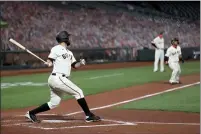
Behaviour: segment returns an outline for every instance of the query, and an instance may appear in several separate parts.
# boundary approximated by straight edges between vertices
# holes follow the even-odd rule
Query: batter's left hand
[[[85,59],[80,59],[80,64],[82,65],[86,65],[86,63]]]
[[[181,62],[184,63],[184,60],[182,58]]]

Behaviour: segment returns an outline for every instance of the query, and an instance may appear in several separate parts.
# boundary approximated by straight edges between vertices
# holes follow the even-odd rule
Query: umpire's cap
[[[56,35],[56,39],[58,43],[60,43],[64,42],[68,44],[69,42],[69,38],[70,34],[66,31],[62,31],[60,32]]]

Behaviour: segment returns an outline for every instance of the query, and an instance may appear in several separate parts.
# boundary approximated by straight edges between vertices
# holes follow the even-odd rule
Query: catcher
[[[179,40],[176,38],[175,38],[171,40],[171,45],[167,50],[166,54],[165,55],[165,64],[169,65],[170,69],[172,70],[172,74],[170,79],[169,82],[171,84],[176,84],[181,83],[180,80],[181,69],[180,66],[179,61],[183,61],[181,62],[184,63],[184,61],[182,57],[181,49],[179,45]]]

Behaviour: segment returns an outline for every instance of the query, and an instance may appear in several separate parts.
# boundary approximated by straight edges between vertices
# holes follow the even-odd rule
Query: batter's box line
[[[108,119],[102,119],[102,121],[109,122],[113,122],[108,124],[91,125],[83,125],[75,126],[59,127],[55,128],[49,127],[50,128],[46,127],[38,126],[33,126],[33,123],[17,123],[13,124],[1,125],[4,126],[22,126],[32,128],[34,128],[46,130],[64,129],[68,129],[81,128],[90,128],[101,127],[105,127],[120,126],[132,126],[137,125],[137,124],[130,122],[120,121]],[[53,120],[42,120],[42,122],[46,122],[50,121],[50,122]],[[68,122],[75,122],[73,121],[65,121]],[[62,121],[61,123],[63,123]]]
[[[91,125],[85,125],[75,126],[59,127],[55,128],[49,127],[50,128],[38,126],[27,125],[23,125],[31,128],[36,128],[45,130],[49,130],[64,129],[68,129],[83,128],[89,128],[102,127],[106,127],[121,126],[132,126],[137,125],[137,124],[130,122],[120,121],[108,119],[102,119],[102,121],[110,122],[114,122],[113,123],[107,124]]]
[[[4,127],[8,127],[17,126],[21,126],[30,125],[34,123],[15,123],[13,124],[5,124],[0,126]]]
[[[104,121],[112,122],[121,124],[134,125],[138,125],[136,123],[124,121],[115,120],[109,119],[101,119]]]
[[[45,130],[49,130],[64,129],[68,129],[83,128],[90,128],[101,127],[105,127],[120,126],[128,126],[132,124],[126,124],[112,123],[114,124],[109,124],[95,125],[89,125],[75,126],[66,127],[52,128],[40,127],[36,126],[32,126],[24,125],[29,127],[32,128],[36,128]]]

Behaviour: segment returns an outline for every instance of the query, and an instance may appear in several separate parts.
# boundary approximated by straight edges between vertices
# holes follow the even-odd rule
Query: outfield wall
[[[70,50],[73,52],[76,59],[84,58],[86,60],[87,64],[93,64],[112,63],[130,62],[143,61],[153,61],[154,59],[154,50],[152,49],[144,49],[138,50],[137,48],[131,47],[127,47],[123,48],[118,48],[98,49],[76,49]],[[24,51],[4,51],[6,52],[1,52],[1,70],[10,70],[27,69],[31,69],[46,68],[46,67],[42,62],[31,55]],[[185,60],[194,59],[199,59],[200,57],[200,47],[191,47],[189,48],[183,48],[182,51],[183,57]],[[43,59],[47,59],[49,52],[49,50],[41,51],[43,50],[32,50],[34,53]]]

